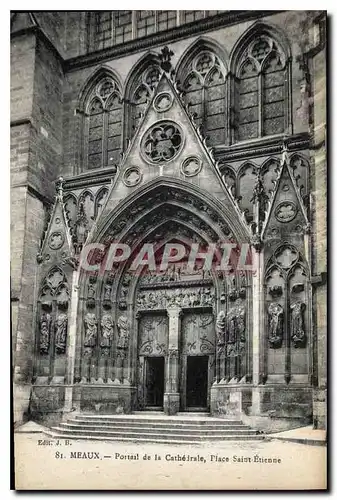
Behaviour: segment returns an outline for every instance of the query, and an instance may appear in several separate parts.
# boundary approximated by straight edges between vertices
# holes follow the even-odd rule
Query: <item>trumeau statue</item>
[[[120,316],[117,323],[118,331],[117,348],[120,349],[127,349],[129,344],[129,322],[127,317],[125,316]]]
[[[55,328],[55,349],[58,354],[62,354],[65,353],[66,349],[67,331],[67,327],[68,319],[67,314],[63,313],[61,313],[56,317]]]
[[[50,339],[51,317],[52,316],[48,313],[44,312],[41,316],[40,321],[40,353],[43,354],[48,354]]]
[[[282,346],[283,336],[283,321],[284,313],[283,308],[279,303],[273,302],[268,306],[269,330],[269,335],[268,339],[270,347],[277,348]]]
[[[306,306],[303,302],[296,302],[290,306],[291,314],[291,338],[295,347],[301,347],[305,343],[306,339],[306,335],[304,329],[304,321],[303,314],[305,310]]]
[[[96,345],[97,335],[97,321],[96,317],[94,313],[87,313],[85,316],[84,320],[85,326],[85,333],[84,346],[87,347],[93,347]]]
[[[103,347],[110,347],[113,337],[113,326],[114,326],[112,318],[110,314],[105,314],[102,316],[101,323],[101,335],[100,346]]]

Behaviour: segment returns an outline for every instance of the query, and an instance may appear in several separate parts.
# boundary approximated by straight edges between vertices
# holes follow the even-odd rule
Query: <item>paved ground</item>
[[[229,442],[196,444],[192,446],[165,445],[87,441],[77,440],[67,444],[65,440],[53,440],[51,445],[45,444],[50,438],[41,432],[29,433],[15,433],[16,476],[16,489],[196,489],[316,489],[326,488],[326,447],[284,442],[274,440],[267,442]]]

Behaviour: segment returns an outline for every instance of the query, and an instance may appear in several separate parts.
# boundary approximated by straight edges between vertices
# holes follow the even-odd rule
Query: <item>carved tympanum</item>
[[[306,307],[305,303],[301,302],[296,302],[290,306],[291,314],[291,337],[294,347],[303,347],[306,342],[306,336],[304,324],[304,312]]]
[[[269,326],[268,331],[269,335],[268,339],[270,347],[274,348],[278,348],[282,346],[283,336],[283,325],[284,313],[283,308],[279,303],[273,302],[269,305],[268,310]]]

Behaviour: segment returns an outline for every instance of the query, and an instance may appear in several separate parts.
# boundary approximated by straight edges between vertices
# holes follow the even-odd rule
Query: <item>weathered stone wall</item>
[[[93,59],[68,69],[67,60],[87,54],[87,12],[41,12],[34,14],[45,36],[40,36],[38,28],[33,31],[27,30],[12,38],[11,85],[11,179],[12,186],[11,205],[12,309],[13,347],[16,352],[14,364],[17,382],[29,383],[32,372],[32,362],[34,351],[34,306],[37,292],[36,273],[36,258],[46,216],[46,210],[54,194],[54,181],[60,174],[70,178],[82,171],[81,157],[82,137],[81,123],[82,117],[78,112],[79,97],[89,79],[102,66]],[[312,273],[315,277],[326,272],[326,181],[325,128],[326,124],[325,107],[325,51],[321,50],[313,55],[311,65],[313,94],[315,101],[313,107],[313,125],[315,144],[312,154],[311,197],[313,210],[312,221],[313,236],[311,253],[312,259]],[[275,14],[259,20],[275,27],[289,44],[292,57],[290,77],[292,85],[291,104],[294,134],[308,133],[310,114],[307,110],[301,85],[304,77],[298,58],[302,57],[308,37],[307,11],[290,11]],[[313,291],[314,314],[315,356],[317,388],[314,398],[314,419],[318,426],[324,426],[326,374],[326,287],[319,284]],[[240,38],[256,21],[250,20],[222,28],[214,29],[200,35],[187,36],[167,44],[173,52],[172,64],[175,68],[186,53],[201,36],[206,40],[211,40],[222,48],[228,66],[235,46]],[[103,61],[105,66],[112,69],[124,95],[127,84],[136,64],[150,51],[141,47],[137,52]],[[231,163],[237,170],[251,154],[251,150],[247,148],[245,154]],[[259,165],[269,157],[262,153],[255,154],[254,161]],[[165,44],[151,46],[151,52],[157,54]],[[215,192],[220,187],[209,184],[209,192]],[[59,399],[58,410],[63,400],[63,394]],[[280,151],[275,156],[280,159]]]

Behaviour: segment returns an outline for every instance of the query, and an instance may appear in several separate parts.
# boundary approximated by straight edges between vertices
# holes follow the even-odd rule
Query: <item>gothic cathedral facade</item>
[[[12,12],[11,19],[11,300],[15,423],[29,418],[49,423],[60,420],[71,412],[130,413],[136,410],[160,410],[171,416],[182,411],[203,411],[226,418],[238,417],[263,429],[285,429],[308,423],[324,429],[326,417],[326,353],[327,331],[326,294],[326,66],[326,13],[321,11],[81,11],[72,12]],[[194,268],[187,264],[195,248],[218,248],[230,244],[234,254],[247,247],[253,263],[251,267],[217,266],[202,267],[200,252]],[[142,250],[148,260],[150,251],[155,267],[145,266],[137,273],[134,264]],[[122,251],[129,249],[128,258],[108,262],[115,244]],[[168,249],[182,249],[182,259],[172,254],[167,267],[159,262]]]

